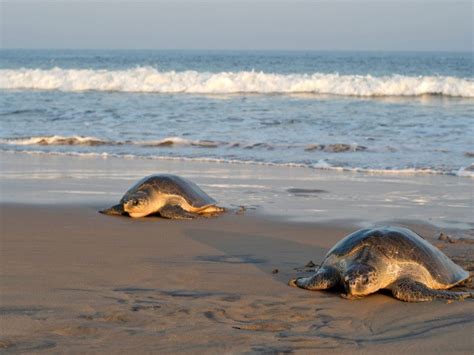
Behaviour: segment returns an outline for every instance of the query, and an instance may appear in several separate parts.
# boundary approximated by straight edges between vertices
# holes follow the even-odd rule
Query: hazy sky
[[[92,1],[59,0],[55,1],[34,0],[2,0],[0,11],[1,48],[42,48],[167,49],[291,49],[346,50],[472,50],[473,28],[473,1],[435,1],[409,0],[390,1],[386,0],[370,1],[315,1],[302,0],[274,1],[267,0],[239,1],[226,0],[124,1],[114,0]]]

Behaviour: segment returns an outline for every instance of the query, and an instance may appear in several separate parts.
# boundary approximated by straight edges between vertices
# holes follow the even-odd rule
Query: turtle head
[[[362,264],[355,264],[348,269],[344,275],[343,280],[344,286],[348,295],[355,296],[362,296],[370,294],[377,291],[380,288],[376,270],[374,267],[368,265]]]
[[[143,217],[148,215],[154,212],[151,205],[149,197],[144,193],[139,192],[132,195],[123,203],[124,209],[130,216],[135,218],[139,217]]]

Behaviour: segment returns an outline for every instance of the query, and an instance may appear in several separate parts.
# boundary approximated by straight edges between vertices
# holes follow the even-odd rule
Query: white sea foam
[[[112,153],[98,153],[90,152],[86,153],[80,152],[56,152],[30,151],[0,150],[5,153],[18,154],[44,155],[57,156],[74,156],[88,158],[99,158],[106,159],[110,158],[129,159],[144,159],[168,161],[198,162],[207,163],[227,164],[248,165],[301,168],[306,168],[320,170],[325,170],[337,172],[370,174],[381,175],[451,175],[470,178],[474,178],[474,165],[455,171],[440,170],[429,168],[378,169],[357,167],[347,167],[333,166],[323,159],[313,164],[297,163],[283,163],[267,162],[248,160],[231,159],[207,157],[181,157],[159,156],[155,155],[151,156],[145,156],[130,154],[125,155]]]
[[[42,146],[52,145],[56,146],[69,145],[95,146],[102,145],[134,145],[146,147],[172,147],[189,146],[207,148],[214,148],[228,143],[209,140],[190,140],[179,137],[167,137],[160,140],[144,141],[117,141],[101,139],[95,137],[81,136],[77,135],[71,136],[63,136],[56,135],[52,136],[40,136],[13,138],[6,138],[0,139],[0,144],[24,146],[44,145]]]
[[[474,178],[474,164],[469,165],[471,166],[461,168],[456,174],[457,176]]]
[[[139,144],[145,146],[151,146],[149,147],[155,146],[159,147],[160,146],[184,145],[191,145],[192,141],[179,137],[166,137],[166,138],[159,140],[148,141],[144,141],[136,142]]]
[[[95,137],[81,136],[77,135],[69,136],[64,136],[54,135],[52,136],[38,136],[14,138],[6,138],[0,139],[0,144],[29,146],[30,145],[82,145],[86,146],[107,145],[123,145],[127,144],[132,145],[137,145],[149,147],[183,146],[216,147],[221,143],[207,140],[198,140],[194,141],[178,137],[167,137],[160,140],[148,141],[117,141],[101,139]]]
[[[139,67],[131,69],[110,71],[106,70],[70,69],[53,68],[48,70],[36,69],[0,69],[0,89],[28,89],[73,91],[84,91],[88,90],[130,92],[220,94],[245,93],[259,93],[263,94],[278,93],[284,94],[295,93],[328,94],[369,97],[374,96],[404,96],[437,95],[465,97],[474,97],[474,80],[447,76],[410,76],[396,75],[377,77],[369,75],[347,75],[315,73],[311,74],[277,74],[249,71],[215,73],[191,71],[175,72],[176,71],[162,72],[150,67]]]
[[[12,138],[0,139],[0,144],[17,145],[26,145],[24,146],[33,145],[83,145],[92,146],[101,145],[114,144],[113,142],[105,140],[100,139],[95,137],[75,136],[61,136],[56,135],[52,136],[36,136],[32,137]]]
[[[218,142],[209,140],[196,140],[194,141],[179,137],[167,137],[161,140],[153,141],[143,141],[132,143],[134,144],[151,147],[155,147],[178,146],[193,146],[209,148],[213,148],[226,143],[222,142]]]
[[[240,142],[231,142],[208,140],[191,140],[176,136],[168,137],[158,140],[136,141],[127,140],[125,141],[117,141],[77,135],[65,136],[54,135],[52,136],[38,136],[0,139],[0,144],[26,146],[33,145],[52,145],[56,146],[63,145],[82,145],[87,146],[110,145],[133,145],[137,146],[162,148],[167,147],[184,147],[188,146],[204,148],[215,148],[220,146],[224,146],[230,148],[255,149],[261,148],[266,149],[276,149],[274,148],[286,149],[290,148],[303,149],[307,151],[317,150],[332,153],[364,151],[368,148],[354,144],[346,144],[342,143],[328,144],[299,145],[297,144],[290,145],[286,144],[271,144],[260,142],[256,143]]]

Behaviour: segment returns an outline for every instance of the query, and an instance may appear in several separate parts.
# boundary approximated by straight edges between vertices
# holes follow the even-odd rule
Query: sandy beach
[[[155,1],[101,1],[1,0],[0,53],[0,354],[383,354],[474,354],[474,84],[472,46],[472,1]]]
[[[335,212],[328,213],[330,218],[316,218],[307,212],[301,220],[289,218],[279,209],[273,214],[270,195],[262,195],[258,207],[252,207],[245,195],[242,204],[250,207],[242,214],[232,211],[218,218],[183,221],[167,220],[155,217],[136,219],[100,215],[96,211],[119,198],[130,181],[125,178],[114,180],[106,187],[105,178],[84,177],[86,169],[100,164],[112,176],[113,167],[124,163],[111,160],[67,158],[69,166],[50,158],[3,154],[1,221],[1,327],[0,352],[5,353],[347,353],[471,353],[473,348],[474,304],[471,300],[449,303],[439,301],[423,303],[403,303],[386,294],[377,294],[355,301],[344,300],[337,292],[311,292],[286,286],[289,278],[310,273],[313,269],[304,267],[310,260],[319,265],[330,247],[341,238],[363,225],[378,225],[377,218],[363,218],[381,207],[366,207],[365,215],[357,214],[355,219],[342,218]],[[472,228],[459,212],[459,223],[434,225],[426,218],[397,220],[388,212],[380,222],[410,227],[444,252],[467,270],[474,271]],[[185,163],[161,162],[161,169],[192,169]],[[157,162],[133,162],[143,167],[132,169],[134,174],[143,174]],[[200,183],[219,185],[205,174],[209,167],[203,165]],[[323,189],[346,185],[334,179],[332,183],[322,181],[318,186]],[[294,203],[307,204],[321,197],[293,197]],[[451,234],[453,242],[437,240],[440,232]],[[333,200],[334,211],[340,210],[344,217],[344,201],[338,203]],[[215,197],[229,203],[228,199],[214,186]],[[259,181],[259,185],[278,190],[278,184]],[[368,192],[374,184],[358,182]],[[53,179],[55,167],[64,174]],[[238,174],[240,167],[224,166]],[[423,177],[411,177],[411,181],[423,182]],[[300,172],[309,179],[314,172]],[[409,207],[423,214],[423,207]],[[30,204],[25,202],[28,195],[34,197]],[[11,202],[16,190],[18,202]],[[103,190],[103,195],[90,193]],[[235,190],[228,198],[236,198]],[[390,183],[377,182],[382,187]],[[439,212],[441,206],[431,206]],[[251,174],[243,179],[253,180]]]

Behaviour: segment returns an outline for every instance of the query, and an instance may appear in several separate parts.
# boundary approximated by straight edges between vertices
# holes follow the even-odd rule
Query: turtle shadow
[[[200,243],[207,244],[221,253],[214,255],[197,255],[194,260],[204,262],[228,264],[251,264],[272,277],[286,284],[290,278],[297,276],[298,272],[297,270],[309,260],[323,260],[327,250],[321,247],[261,235],[230,232],[223,233],[220,231],[201,229],[187,229],[184,234],[189,238]]]

